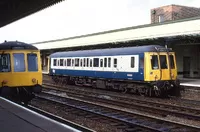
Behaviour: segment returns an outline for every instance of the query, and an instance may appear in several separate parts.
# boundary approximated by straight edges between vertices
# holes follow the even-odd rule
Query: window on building
[[[10,55],[8,54],[0,54],[0,72],[10,72],[11,70],[10,59]]]
[[[131,57],[131,68],[134,68],[135,66],[135,57]]]
[[[67,66],[71,66],[71,59],[67,59]]]
[[[14,62],[14,72],[24,72],[25,70],[25,61],[24,54],[22,53],[15,53],[13,54]]]
[[[164,22],[164,15],[162,14],[158,16],[159,21],[158,19],[159,22]]]
[[[60,66],[64,66],[64,59],[60,59]]]
[[[99,67],[99,58],[93,58],[93,67]]]
[[[38,71],[38,59],[37,54],[33,53],[28,53],[27,55],[28,67],[28,71]]]
[[[111,58],[108,58],[108,67],[111,67]]]
[[[100,67],[103,67],[103,59],[100,59]]]
[[[53,66],[57,66],[57,59],[53,59]]]
[[[156,55],[152,55],[151,58],[151,64],[152,70],[154,70],[159,69],[158,60],[158,56]]]
[[[116,69],[117,66],[117,58],[114,58],[114,60],[113,64]]]
[[[107,58],[104,58],[104,67],[107,67]]]

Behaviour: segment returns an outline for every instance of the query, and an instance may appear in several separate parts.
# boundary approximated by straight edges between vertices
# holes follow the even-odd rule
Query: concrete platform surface
[[[8,100],[1,97],[0,98],[0,132],[77,132],[79,131],[71,127],[46,117],[28,109],[23,107]]]

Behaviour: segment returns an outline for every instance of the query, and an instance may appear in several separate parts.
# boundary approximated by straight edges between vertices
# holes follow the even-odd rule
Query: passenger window
[[[85,68],[86,64],[86,58],[84,58],[83,61],[83,65]]]
[[[60,66],[60,61],[61,60],[57,59],[57,66]]]
[[[67,59],[67,66],[71,66],[71,59]]]
[[[111,58],[108,58],[108,67],[111,67]]]
[[[15,53],[13,54],[14,62],[14,72],[24,72],[25,70],[25,60],[24,62],[25,58],[24,60],[24,54],[22,53]]]
[[[28,53],[27,55],[28,65],[28,71],[38,71],[38,59],[37,54],[32,53]]]
[[[67,61],[68,60],[64,59],[64,66],[67,66]]]
[[[57,66],[57,59],[53,59],[53,66]]]
[[[1,54],[0,57],[0,72],[10,72],[11,70],[10,59],[10,55],[8,54]]]
[[[140,58],[140,68],[144,68],[144,58]]]
[[[80,67],[84,66],[83,65],[83,61],[84,60],[80,59]]]
[[[93,58],[93,67],[99,67],[99,58]]]
[[[131,57],[131,68],[134,68],[135,66],[135,57]]]
[[[75,66],[78,67],[79,65],[79,59],[76,58],[75,61]]]
[[[161,69],[168,69],[167,61],[166,56],[167,55],[160,55],[160,61]]]
[[[90,67],[92,67],[92,59],[90,59]]]
[[[60,66],[64,66],[64,59],[60,59]]]
[[[87,67],[89,67],[89,58],[87,58]]]
[[[114,66],[116,69],[117,65],[117,60],[118,59],[114,58]]]
[[[74,66],[74,59],[72,59],[72,66]]]
[[[100,67],[103,67],[103,59],[100,59]]]
[[[173,55],[170,55],[170,65],[171,69],[175,69],[175,66],[174,59]]]
[[[154,70],[159,69],[158,60],[158,59],[157,55],[152,55],[151,58],[151,64],[152,70]]]
[[[107,67],[107,58],[104,58],[104,67]]]

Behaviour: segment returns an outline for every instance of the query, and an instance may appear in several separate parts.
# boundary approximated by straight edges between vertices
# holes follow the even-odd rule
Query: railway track
[[[27,105],[26,108],[27,108],[38,113],[47,117],[54,120],[67,125],[72,127],[80,131],[87,132],[96,132],[94,131],[93,130],[80,125],[65,119],[58,116],[52,114],[48,112],[41,109],[35,107],[31,105]]]
[[[86,116],[89,118],[94,117],[94,113],[96,118],[102,119],[100,118],[105,117],[108,119],[113,120],[111,121],[112,123],[114,119],[115,124],[120,125],[120,127],[124,127],[126,129],[125,131],[135,130],[150,131],[199,131],[200,129],[200,128],[194,126],[186,125],[185,125],[167,120],[151,116],[144,115],[139,113],[129,111],[125,111],[113,108],[114,107],[109,107],[98,102],[93,103],[81,100],[81,99],[70,98],[68,97],[63,97],[56,95],[48,93],[44,93],[41,95],[36,97],[61,104],[71,108],[72,107],[76,110],[87,112]],[[90,114],[92,113],[93,115]]]
[[[160,115],[161,117],[165,117],[169,115],[175,116],[183,118],[191,119],[200,121],[200,109],[191,108],[191,107],[180,106],[169,104],[164,104],[161,102],[157,102],[148,100],[144,100],[133,98],[121,97],[109,94],[103,96],[100,94],[96,94],[88,92],[67,91],[65,90],[56,89],[52,87],[47,86],[47,89],[43,89],[47,92],[51,89],[56,90],[50,93],[55,95],[57,94],[61,95],[66,91],[68,96],[75,97],[84,100],[91,101],[95,100],[95,102],[99,101],[98,102],[107,104],[124,108],[126,108],[141,111],[142,111],[154,114],[157,116]]]

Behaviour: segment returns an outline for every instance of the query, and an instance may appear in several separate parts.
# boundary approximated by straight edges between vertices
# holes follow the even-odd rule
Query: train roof
[[[7,41],[9,42],[0,43],[0,50],[37,50],[39,49],[34,46],[30,44],[25,43],[16,41]]]
[[[150,45],[146,46],[141,46],[129,47],[117,48],[101,49],[89,50],[73,51],[57,52],[50,55],[50,57],[81,57],[98,56],[105,56],[122,55],[126,55],[142,53],[147,52],[155,52],[157,51],[155,47],[156,47],[161,50],[165,52],[168,50],[168,51],[172,51],[172,49],[167,49],[163,46],[157,45]]]

